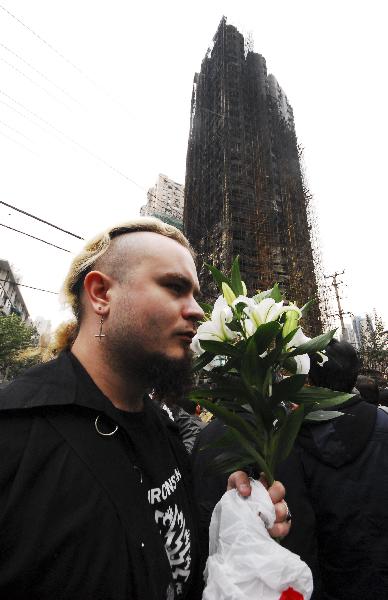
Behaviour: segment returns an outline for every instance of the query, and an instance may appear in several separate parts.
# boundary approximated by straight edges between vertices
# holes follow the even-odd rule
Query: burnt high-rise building
[[[311,226],[308,210],[309,195],[304,185],[294,124],[292,109],[283,91],[273,76],[268,74],[264,57],[250,50],[241,33],[222,18],[211,47],[202,62],[201,71],[195,74],[192,97],[190,130],[187,155],[184,215],[184,230],[196,251],[202,289],[207,297],[214,296],[211,279],[203,263],[208,262],[228,271],[234,256],[239,255],[242,274],[250,293],[268,288],[278,281],[288,298],[300,304],[317,295],[317,283],[310,232]],[[318,301],[311,312],[307,329],[315,333],[322,329]]]

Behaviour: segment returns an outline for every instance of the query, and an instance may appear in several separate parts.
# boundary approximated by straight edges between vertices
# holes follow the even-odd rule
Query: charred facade
[[[229,270],[234,256],[239,255],[241,271],[250,293],[269,288],[277,281],[290,299],[300,304],[313,297],[318,299],[318,288],[311,234],[312,220],[309,210],[310,197],[305,185],[300,163],[300,154],[296,138],[292,108],[275,78],[268,74],[264,57],[252,51],[244,42],[244,37],[223,18],[201,66],[201,71],[195,75],[192,96],[190,130],[186,166],[184,217],[184,230],[196,251],[202,289],[207,298],[214,297],[215,291],[203,262],[210,262],[223,270]],[[317,334],[322,328],[319,301],[311,310],[306,329]]]

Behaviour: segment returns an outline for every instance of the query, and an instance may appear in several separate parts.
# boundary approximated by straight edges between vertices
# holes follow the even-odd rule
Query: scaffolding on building
[[[312,333],[318,333],[327,325],[326,310],[329,300],[324,282],[312,199],[305,183],[295,131],[292,109],[283,91],[273,76],[268,74],[264,57],[252,51],[252,40],[247,45],[242,34],[223,17],[213,40],[213,44],[202,62],[201,71],[195,75],[192,96],[190,130],[186,166],[184,230],[196,251],[201,284],[207,298],[214,297],[215,290],[203,262],[211,262],[223,270],[229,270],[234,256],[239,255],[241,271],[250,292],[270,288],[276,280],[291,300],[303,305],[310,297],[317,300],[312,308],[305,328]]]

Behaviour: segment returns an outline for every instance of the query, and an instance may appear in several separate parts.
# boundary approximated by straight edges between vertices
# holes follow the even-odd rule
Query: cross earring
[[[99,338],[99,341],[101,341],[101,338],[105,337],[105,334],[102,333],[103,327],[104,318],[105,317],[101,316],[100,321],[100,329],[98,334],[94,334],[96,335],[93,337]]]

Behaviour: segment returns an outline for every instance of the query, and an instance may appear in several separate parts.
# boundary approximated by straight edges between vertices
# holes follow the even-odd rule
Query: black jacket
[[[77,399],[77,378],[69,355],[65,352],[57,359],[29,371],[0,392],[0,598],[12,600],[164,600],[171,597],[171,572],[163,543],[128,449],[124,424],[120,420],[120,413],[102,394],[97,405],[94,397],[92,406]],[[195,511],[191,501],[191,487],[187,456],[179,439],[176,426],[152,408],[160,427],[165,429],[183,479],[193,516]],[[103,437],[96,432],[95,420],[98,415],[119,426],[117,435]],[[186,600],[197,598],[196,583],[200,580],[196,566],[197,541],[195,535],[192,544],[193,567],[191,573],[192,584]]]
[[[284,545],[301,556],[313,569],[315,589],[313,600],[383,600],[388,598],[388,414],[355,396],[340,409],[345,415],[329,422],[303,426],[292,454],[278,469],[277,478],[283,482],[286,488],[286,498],[293,516],[291,532],[284,541]]]
[[[388,600],[388,414],[355,396],[339,409],[346,415],[328,422],[303,426],[291,455],[277,470],[276,477],[286,486],[286,499],[292,514],[292,525],[290,533],[283,541],[283,545],[300,556],[312,569],[314,580],[313,600]],[[216,418],[199,434],[193,452],[194,479],[200,519],[201,543],[205,555],[208,539],[208,528],[214,507],[224,493],[227,475],[209,470],[212,461],[220,452],[219,448],[208,446],[225,432],[225,426]]]
[[[183,443],[188,453],[191,454],[196,440],[199,433],[206,425],[206,424],[202,422],[200,418],[195,415],[187,413],[184,409],[177,405],[174,405],[171,409],[174,420],[177,425]]]

